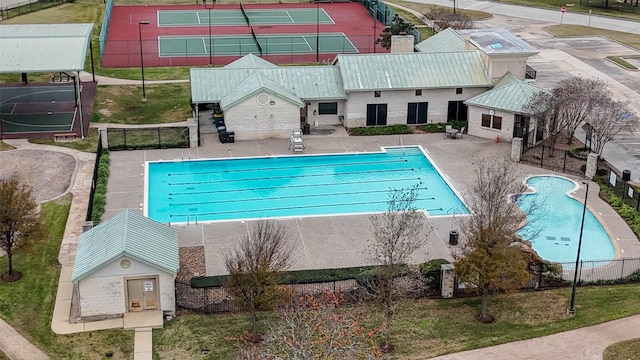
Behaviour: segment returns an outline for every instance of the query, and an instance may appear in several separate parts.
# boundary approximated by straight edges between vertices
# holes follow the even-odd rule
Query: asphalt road
[[[571,12],[571,7],[566,7],[567,10],[563,16],[560,9],[554,10],[527,7],[493,2],[470,0],[456,0],[456,7],[460,8],[487,12],[493,14],[515,17],[554,23],[573,24],[632,33],[640,34],[640,22],[626,20],[622,20],[614,18],[577,13]],[[418,3],[434,4],[444,6],[453,7],[454,2],[451,0],[407,0]]]

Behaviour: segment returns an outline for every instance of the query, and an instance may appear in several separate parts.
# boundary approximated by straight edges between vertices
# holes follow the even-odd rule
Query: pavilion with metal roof
[[[2,51],[0,58],[0,73],[22,73],[80,71],[83,70],[87,54],[87,50],[91,51],[91,36],[94,24],[10,24],[8,25],[0,25],[0,47]],[[93,56],[91,56],[92,62],[93,71]]]
[[[90,23],[83,24],[16,24],[0,25],[0,73],[22,73],[22,82],[28,84],[28,73],[59,73],[62,79],[62,73],[73,79],[75,98],[78,116],[80,121],[80,136],[84,138],[85,125],[83,117],[82,104],[82,98],[79,73],[83,70],[88,50],[91,55],[91,72],[95,83],[95,74],[91,38],[94,24]],[[76,75],[70,75],[73,71]]]

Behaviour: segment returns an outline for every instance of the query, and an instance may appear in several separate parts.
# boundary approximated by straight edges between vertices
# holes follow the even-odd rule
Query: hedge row
[[[300,284],[339,281],[351,279],[355,279],[364,272],[370,271],[376,268],[375,266],[367,266],[365,267],[356,267],[332,269],[304,270],[284,272],[280,278],[279,284]],[[190,283],[193,288],[222,287],[226,283],[227,275],[220,276],[193,277]]]
[[[593,179],[600,185],[600,197],[612,206],[627,223],[630,227],[636,236],[640,238],[640,215],[633,207],[626,204],[623,199],[615,193],[613,189],[609,188],[600,178]]]
[[[385,135],[406,134],[410,134],[413,132],[411,128],[406,125],[401,124],[399,125],[368,127],[352,128],[348,130],[351,136],[362,136]]]
[[[102,154],[99,161],[98,172],[92,207],[92,221],[96,226],[100,221],[105,209],[106,199],[106,190],[109,173],[109,166],[110,162],[108,150],[105,150]]]

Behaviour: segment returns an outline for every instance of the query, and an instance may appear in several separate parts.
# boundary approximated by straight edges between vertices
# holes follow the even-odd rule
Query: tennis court
[[[76,111],[76,103],[77,95],[73,85],[69,86],[56,85],[56,86],[1,87],[2,99],[0,103],[0,118],[1,132],[5,134],[14,133],[37,132],[68,132],[72,130]]]
[[[236,9],[206,10],[159,10],[157,13],[159,27],[174,27],[209,26],[209,20],[212,26],[243,26],[250,25],[254,26],[267,25],[307,25],[319,23],[320,24],[335,24],[329,15],[322,9],[301,9],[255,10],[242,8]],[[209,19],[209,12],[211,15],[211,19]]]
[[[316,54],[316,42],[318,42],[319,53],[357,53],[358,51],[349,39],[342,33],[321,33],[317,41],[316,34],[300,35],[301,34],[265,35],[234,35],[212,36],[210,48],[208,36],[160,36],[158,40],[159,56],[164,57],[186,57],[208,56],[212,46],[213,48],[213,56],[245,55],[250,53],[264,55],[295,54]]]

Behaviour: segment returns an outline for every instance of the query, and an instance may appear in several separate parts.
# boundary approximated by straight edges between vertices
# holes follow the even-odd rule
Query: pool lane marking
[[[246,202],[251,202],[266,201],[290,199],[299,199],[301,195],[289,195],[287,196],[272,196],[268,198],[263,197],[227,200],[223,203]],[[304,198],[315,197],[317,198],[329,196],[352,195],[358,195],[380,193],[387,193],[389,189],[380,189],[382,190],[347,192],[341,192],[325,194],[305,194]],[[169,203],[169,206],[187,206],[198,205],[215,204],[219,201],[199,201],[195,202]],[[434,197],[427,197],[423,198],[417,198],[418,201],[433,200],[437,199]],[[426,188],[421,188],[418,190],[426,190]]]
[[[299,224],[298,219],[295,219],[296,226],[297,226],[300,237],[307,260],[307,264],[310,265],[311,265],[310,256],[307,247],[305,243],[303,234]]]
[[[311,185],[307,184],[292,185],[282,186],[268,186],[248,188],[249,187],[244,187],[240,189],[233,190],[234,193],[246,191],[259,191],[276,189],[289,188],[305,188],[311,186],[341,186],[348,185],[363,184],[363,181],[347,181],[349,182],[331,183],[320,183]],[[218,193],[220,190],[208,190],[206,191],[197,191],[175,192],[170,192],[166,195],[171,196],[186,196],[208,194],[214,193]],[[423,179],[419,177],[409,178],[390,179],[387,181],[392,182],[408,181],[415,180],[420,181]]]
[[[300,165],[295,165],[293,166],[289,166],[255,167],[244,169],[223,170],[213,171],[204,171],[184,173],[185,172],[173,172],[167,173],[167,176],[186,176],[210,174],[244,172],[272,170],[285,170],[298,169]],[[406,163],[409,161],[405,159],[398,160],[372,161],[364,161],[348,163],[340,163],[318,164],[314,165],[315,168],[322,167],[331,167],[340,166],[347,167],[345,166],[367,165],[376,164],[374,165],[385,164]]]

